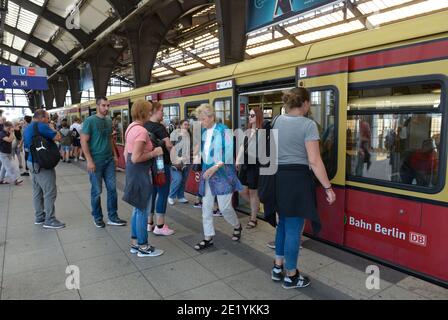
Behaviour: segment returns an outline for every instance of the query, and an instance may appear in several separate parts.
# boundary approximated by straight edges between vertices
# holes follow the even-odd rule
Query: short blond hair
[[[214,117],[216,118],[215,112],[213,108],[207,103],[204,103],[200,105],[200,106],[196,108],[195,113],[198,118],[201,116]]]
[[[138,100],[133,103],[131,110],[132,119],[135,121],[144,121],[152,114],[153,110],[153,105],[148,101],[141,99]]]

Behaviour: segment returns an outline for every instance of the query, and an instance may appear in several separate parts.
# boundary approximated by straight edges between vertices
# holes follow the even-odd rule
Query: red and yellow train
[[[261,107],[267,119],[283,112],[281,100],[282,90],[302,85],[311,91],[312,115],[320,130],[322,155],[337,195],[337,203],[328,207],[322,188],[318,187],[318,209],[323,225],[319,239],[448,286],[448,210],[447,162],[448,118],[447,92],[448,88],[448,22],[445,11],[379,28],[295,48],[239,63],[148,86],[110,97],[112,104],[111,117],[121,116],[121,127],[123,133],[131,120],[129,110],[136,99],[149,99],[163,103],[166,118],[188,119],[199,104],[207,101],[215,108],[218,119],[232,128],[245,127],[249,108],[256,106]],[[94,103],[85,103],[60,110],[70,117],[74,114],[84,117],[91,113]],[[190,192],[195,192],[195,175],[191,174],[188,187]],[[122,134],[117,142],[121,151],[124,140]]]

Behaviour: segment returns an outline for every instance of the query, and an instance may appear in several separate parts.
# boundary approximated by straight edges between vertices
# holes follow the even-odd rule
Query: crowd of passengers
[[[161,256],[164,251],[151,245],[149,235],[170,236],[176,232],[165,223],[167,204],[187,203],[184,193],[188,172],[193,169],[200,177],[197,207],[202,208],[203,237],[194,247],[198,251],[206,250],[214,245],[215,232],[214,221],[215,216],[222,216],[231,227],[231,240],[238,242],[243,235],[243,227],[233,207],[232,196],[237,191],[250,204],[251,213],[246,229],[256,228],[261,201],[264,206],[265,217],[276,228],[275,243],[270,246],[275,249],[274,264],[271,271],[271,280],[281,282],[285,289],[307,287],[311,281],[297,269],[301,238],[306,218],[310,221],[315,233],[320,231],[320,220],[316,210],[315,177],[323,187],[329,204],[333,204],[336,198],[320,155],[318,127],[314,121],[307,117],[310,107],[310,94],[305,88],[294,88],[284,93],[283,99],[287,114],[278,116],[271,121],[264,121],[261,108],[252,108],[248,115],[248,125],[243,142],[237,151],[236,164],[225,161],[232,149],[233,141],[226,132],[227,126],[217,121],[214,109],[207,104],[201,104],[194,113],[201,125],[201,142],[193,146],[189,121],[181,121],[174,140],[163,123],[163,107],[160,103],[141,100],[135,102],[131,110],[133,122],[126,129],[124,154],[126,179],[123,200],[133,206],[131,221],[130,252],[142,258]],[[25,163],[31,174],[35,215],[35,224],[50,229],[64,228],[65,224],[57,219],[55,213],[55,202],[57,193],[55,168],[44,168],[36,158],[36,134],[49,142],[58,144],[63,162],[85,160],[91,187],[91,211],[95,227],[105,228],[101,200],[103,180],[107,193],[107,224],[113,226],[126,226],[127,222],[119,217],[117,208],[116,171],[118,156],[114,141],[114,127],[109,115],[110,103],[106,97],[96,99],[97,112],[81,124],[78,118],[70,128],[65,120],[58,126],[52,122],[48,112],[43,109],[36,110],[32,119],[21,127],[21,141],[25,152]],[[263,166],[256,155],[252,154],[253,143],[259,147],[258,129],[279,130],[275,142],[277,153],[275,159],[278,169],[272,175],[260,175]],[[22,183],[17,170],[13,169],[12,151],[6,146],[12,142],[13,128],[0,116],[0,159],[10,179],[16,184]],[[2,170],[1,183],[5,183]]]

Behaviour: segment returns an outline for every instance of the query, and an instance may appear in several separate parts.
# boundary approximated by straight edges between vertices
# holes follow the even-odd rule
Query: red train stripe
[[[299,70],[306,67],[307,71],[305,75],[299,78],[305,78],[344,72],[354,72],[369,69],[378,68],[396,65],[413,63],[430,60],[448,58],[448,40],[439,41],[415,45],[371,53],[319,62],[312,64],[298,66]]]

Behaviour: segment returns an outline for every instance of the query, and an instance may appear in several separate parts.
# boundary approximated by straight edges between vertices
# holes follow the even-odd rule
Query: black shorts
[[[255,164],[250,164],[252,165],[246,165],[246,167],[241,169],[238,175],[238,177],[240,180],[241,184],[248,187],[249,189],[256,190],[258,189],[259,167],[259,166]]]
[[[81,139],[74,139],[73,144],[74,147],[81,147],[80,140]]]

